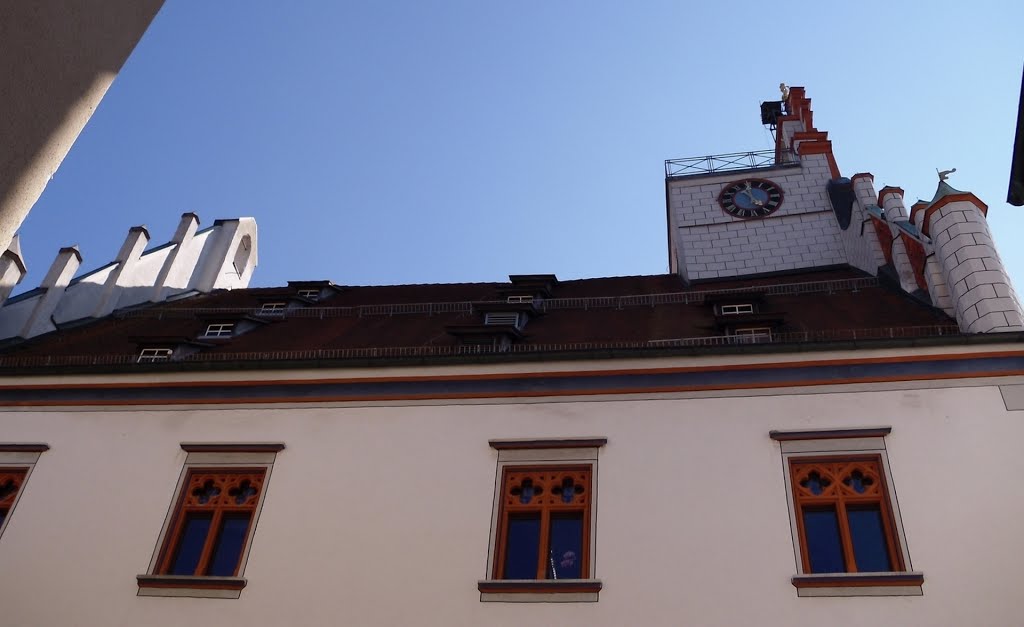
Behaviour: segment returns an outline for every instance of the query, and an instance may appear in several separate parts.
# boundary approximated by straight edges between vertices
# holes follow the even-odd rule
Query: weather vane
[[[943,182],[947,180],[951,174],[956,172],[955,166],[954,168],[947,170],[940,171],[936,169],[940,182]]]

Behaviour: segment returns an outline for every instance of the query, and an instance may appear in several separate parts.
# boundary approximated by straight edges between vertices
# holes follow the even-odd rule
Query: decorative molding
[[[885,186],[878,192],[877,199],[877,203],[879,207],[884,207],[883,199],[885,195],[892,193],[897,194],[901,199],[905,197],[905,192],[902,188],[894,186]]]
[[[499,450],[556,449],[581,448],[594,448],[603,447],[607,442],[607,438],[599,437],[597,438],[567,438],[561,439],[557,438],[545,439],[501,439],[489,440],[490,447]]]
[[[778,441],[811,440],[837,439],[877,437],[882,437],[891,433],[892,427],[884,427],[858,428],[817,430],[785,431],[773,430],[768,433],[771,439]]]
[[[247,580],[242,577],[181,576],[177,575],[160,575],[140,574],[136,576],[139,587],[185,588],[235,590],[242,590],[247,584]]]
[[[213,452],[242,453],[252,453],[279,452],[285,448],[285,444],[281,443],[181,443],[180,445],[183,450],[190,453]]]
[[[891,573],[867,573],[794,575],[791,580],[793,586],[797,588],[822,587],[865,587],[888,586],[919,586],[923,584],[924,577],[922,572],[893,572]]]
[[[460,375],[425,377],[387,377],[340,379],[233,381],[187,381],[136,383],[59,384],[0,386],[0,406],[15,407],[38,406],[146,406],[338,402],[419,401],[496,398],[523,398],[650,394],[731,390],[751,390],[912,381],[954,380],[1024,375],[1024,351],[1011,350],[857,358],[832,359],[693,367],[650,368]],[[937,341],[940,345],[954,339],[958,344],[1022,342],[1024,332],[941,337]],[[930,343],[917,339],[918,346]],[[746,351],[759,347],[744,345]]]
[[[972,204],[983,213],[981,214],[987,217],[988,206],[971,192],[964,192],[956,194],[951,194],[944,196],[933,203],[926,205],[922,205],[916,202],[911,209],[911,222],[919,227],[922,233],[931,237],[929,224],[931,216],[937,211],[946,205],[956,202],[966,202]],[[923,215],[918,219],[917,214],[923,211]]]
[[[544,593],[548,594],[565,593],[596,593],[602,589],[602,581],[595,579],[575,579],[571,580],[484,580],[478,581],[478,591],[485,593]]]
[[[0,453],[34,452],[39,453],[44,452],[49,450],[49,445],[44,443],[0,443]]]

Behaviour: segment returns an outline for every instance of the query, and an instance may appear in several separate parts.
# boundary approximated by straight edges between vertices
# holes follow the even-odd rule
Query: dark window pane
[[[540,537],[540,514],[531,514],[523,516],[513,516],[509,518],[503,578],[508,579],[536,579]]]
[[[583,513],[576,513],[552,515],[550,523],[550,541],[548,554],[547,575],[549,579],[573,579],[582,578],[581,568],[583,536]]]
[[[2,526],[6,518],[7,514],[7,510],[0,509],[0,526]]]
[[[186,518],[171,569],[169,574],[180,575],[195,575],[204,544],[207,537],[212,518],[212,514],[189,514]]]
[[[848,507],[848,517],[857,568],[859,572],[884,572],[892,569],[889,553],[884,531],[881,511],[879,505]]]
[[[215,576],[233,576],[237,567],[245,541],[249,525],[249,514],[236,514],[223,517],[220,530],[215,543],[211,560],[206,575]]]
[[[845,562],[843,557],[837,517],[834,509],[804,509],[803,516],[811,573],[823,573],[846,572]]]

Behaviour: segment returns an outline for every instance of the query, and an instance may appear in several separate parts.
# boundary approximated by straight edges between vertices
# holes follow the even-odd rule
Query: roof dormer
[[[341,287],[334,284],[328,280],[320,281],[289,281],[288,286],[295,290],[295,296],[307,303],[317,303],[336,293],[343,291]]]
[[[546,298],[550,298],[553,290],[558,281],[554,274],[539,274],[537,275],[509,275],[511,285],[498,287],[497,290],[502,299],[508,303],[513,304],[531,303],[538,304]]]

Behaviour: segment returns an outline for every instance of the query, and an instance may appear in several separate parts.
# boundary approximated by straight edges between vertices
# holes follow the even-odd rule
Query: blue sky
[[[873,172],[877,189],[888,184],[905,188],[908,204],[935,191],[935,168],[959,168],[949,183],[988,202],[990,226],[1017,287],[1024,290],[1024,210],[1004,203],[1021,82],[1023,2],[919,3],[725,2],[552,0],[544,2],[437,1],[313,2],[168,0],[21,229],[22,246],[30,271],[19,291],[37,286],[60,246],[79,244],[85,271],[112,260],[131,225],[146,224],[156,244],[168,241],[183,211],[195,211],[205,227],[215,219],[254,215],[259,225],[259,264],[252,285],[278,285],[290,280],[328,279],[350,285],[504,280],[511,273],[556,273],[560,279],[667,272],[663,170],[664,159],[770,148],[772,139],[759,121],[759,101],[778,99],[778,83],[807,86],[818,128],[829,132],[841,173]]]

